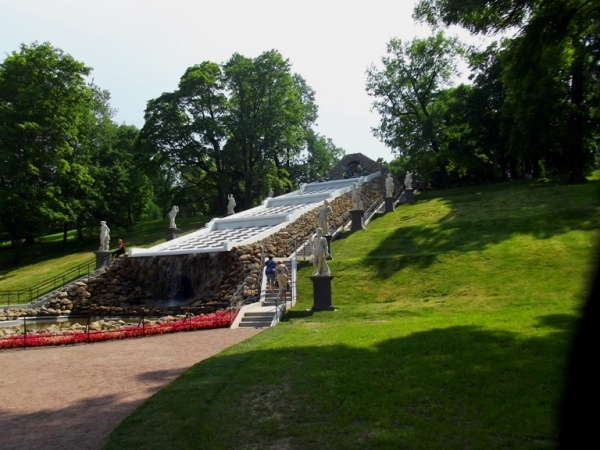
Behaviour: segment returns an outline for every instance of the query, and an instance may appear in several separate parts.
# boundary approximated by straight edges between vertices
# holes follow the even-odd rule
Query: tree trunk
[[[22,262],[22,248],[21,241],[19,240],[14,242],[14,248],[13,261],[14,265],[20,265]]]
[[[253,180],[251,175],[245,177],[245,182],[244,203],[244,209],[246,210],[252,208],[253,198],[252,196]]]
[[[541,168],[539,159],[535,158],[532,163],[532,178],[539,178],[541,174]]]
[[[132,231],[133,229],[133,223],[132,216],[131,205],[129,205],[128,208],[128,225],[127,229],[128,231]]]
[[[445,190],[446,189],[450,188],[450,178],[445,167],[445,165],[441,165],[440,168],[440,170]]]
[[[78,218],[76,225],[77,232],[77,236],[78,242],[83,243],[84,239],[83,232],[83,227],[80,219]]]
[[[227,195],[224,188],[220,185],[217,186],[217,191],[219,207],[222,216],[226,216],[227,212],[227,206],[228,202]]]
[[[63,225],[63,237],[62,248],[67,248],[68,244],[68,226],[67,222],[64,222]]]
[[[584,60],[585,56],[581,43],[578,39],[574,43],[575,52],[574,59],[571,69],[571,101],[572,105],[571,114],[571,127],[572,134],[570,142],[569,155],[569,183],[580,183],[586,181],[584,174],[584,135],[585,131],[584,120],[582,112],[582,106],[584,102],[585,81],[584,66]]]

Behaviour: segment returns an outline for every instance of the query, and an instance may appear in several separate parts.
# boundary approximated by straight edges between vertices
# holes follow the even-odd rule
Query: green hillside
[[[538,180],[426,193],[414,204],[406,205],[371,222],[366,231],[345,234],[332,245],[333,302],[339,311],[311,313],[312,298],[311,267],[304,263],[299,271],[299,303],[283,323],[194,366],[149,400],[113,432],[108,448],[307,449],[342,448],[346,449],[519,448],[553,448],[556,435],[556,414],[569,342],[589,280],[600,221],[597,181],[571,187]]]

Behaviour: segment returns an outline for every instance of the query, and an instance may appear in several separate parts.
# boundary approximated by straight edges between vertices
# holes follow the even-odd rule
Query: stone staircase
[[[238,326],[241,328],[259,328],[270,327],[272,323],[275,316],[275,312],[274,308],[270,311],[266,311],[246,312],[240,322]]]
[[[274,290],[270,293],[266,288],[263,292],[264,296],[260,295],[262,300],[259,305],[257,304],[256,308],[250,311],[246,311],[240,321],[238,327],[262,328],[266,327],[270,327],[273,323],[277,312],[278,290]],[[273,258],[276,260],[282,260],[287,267],[292,280],[292,264],[291,260],[283,258]],[[291,281],[287,283],[290,289],[285,293],[286,295],[285,299],[290,302],[292,298],[292,288]],[[284,299],[282,291],[282,297],[279,302]]]

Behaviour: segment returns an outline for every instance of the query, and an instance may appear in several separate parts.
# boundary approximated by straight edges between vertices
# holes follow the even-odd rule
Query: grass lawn
[[[6,243],[0,246],[0,291],[26,289],[79,265],[95,260],[94,251],[98,250],[99,244],[99,234],[88,238],[82,243],[77,242],[75,230],[69,232],[69,240],[67,249],[62,248],[63,233],[59,233],[38,238],[34,245],[22,247],[24,264],[20,266],[14,266],[13,261],[14,250]],[[165,231],[168,226],[168,221],[162,220],[156,220],[142,223],[135,226],[134,231],[130,232],[117,229],[111,230],[111,247],[116,249],[117,239],[123,239],[127,248],[136,247],[147,247],[164,242]],[[181,229],[180,236],[203,227],[213,216],[201,216],[190,218],[177,218],[177,226]]]
[[[331,263],[333,302],[339,311],[312,313],[311,265],[301,263],[299,273],[299,303],[283,323],[194,366],[142,405],[113,432],[107,448],[302,449],[437,449],[555,448],[557,406],[562,390],[565,356],[593,266],[600,219],[597,180],[584,185],[569,186],[540,181],[522,181],[426,193],[415,202],[373,220],[366,231],[347,233],[333,243]]]

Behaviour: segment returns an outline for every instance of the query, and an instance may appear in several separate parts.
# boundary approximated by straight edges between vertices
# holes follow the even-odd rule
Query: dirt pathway
[[[257,329],[218,329],[190,332],[185,332],[134,339],[68,346],[5,350],[0,351],[0,446],[3,450],[14,449],[101,449],[106,442],[111,431],[128,415],[147,398],[174,379],[188,367],[262,331]]]

